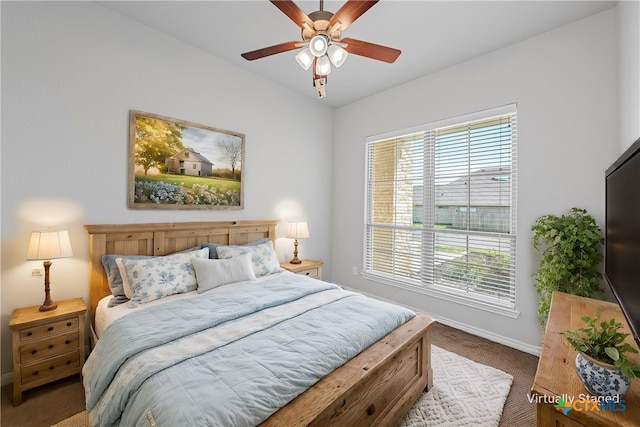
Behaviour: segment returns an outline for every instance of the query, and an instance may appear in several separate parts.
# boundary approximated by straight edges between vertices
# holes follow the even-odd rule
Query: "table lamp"
[[[53,310],[57,308],[57,304],[51,300],[50,293],[50,280],[49,272],[52,262],[49,260],[58,258],[71,257],[73,254],[68,233],[67,231],[41,231],[32,233],[28,249],[27,260],[44,260],[43,264],[45,271],[44,279],[45,293],[45,300],[38,310],[43,311]]]
[[[290,222],[288,228],[287,237],[295,239],[294,242],[294,257],[290,261],[291,264],[299,264],[302,262],[298,257],[298,238],[308,238],[309,234],[307,224],[306,222]]]

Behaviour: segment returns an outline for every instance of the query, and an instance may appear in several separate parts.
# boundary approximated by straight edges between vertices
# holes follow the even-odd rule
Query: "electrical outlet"
[[[42,276],[43,274],[43,270],[41,269],[33,269],[32,272],[32,276]]]
[[[357,266],[353,266],[352,269],[352,273],[353,275],[357,275],[358,273],[358,271]]]

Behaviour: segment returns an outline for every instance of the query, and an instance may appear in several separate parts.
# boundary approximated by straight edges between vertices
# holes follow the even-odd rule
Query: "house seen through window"
[[[516,117],[515,104],[469,116],[367,139],[367,169],[365,275],[373,280],[380,279],[421,291],[430,291],[511,309],[515,308],[516,178]]]

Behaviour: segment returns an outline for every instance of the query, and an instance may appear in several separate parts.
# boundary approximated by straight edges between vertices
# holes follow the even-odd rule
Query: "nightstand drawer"
[[[68,369],[80,367],[80,358],[79,351],[61,355],[35,364],[27,365],[21,367],[21,381],[23,385],[25,385],[31,382],[39,381],[50,377],[57,376],[59,372]]]
[[[315,267],[317,268],[313,268],[302,270],[295,273],[297,274],[304,275],[315,278],[319,278],[320,276],[319,272],[319,268]]]
[[[21,363],[27,363],[38,360],[41,360],[48,357],[78,349],[79,345],[79,331],[75,330],[66,334],[60,335],[47,340],[33,341],[25,344],[20,348],[21,358]]]
[[[29,328],[22,329],[20,332],[20,338],[21,342],[38,339],[51,336],[71,330],[78,330],[78,317],[68,319]]]

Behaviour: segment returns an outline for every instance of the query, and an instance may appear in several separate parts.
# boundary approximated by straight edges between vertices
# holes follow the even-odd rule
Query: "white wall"
[[[621,153],[640,137],[640,0],[618,2],[618,37],[619,67],[618,76],[619,112],[618,116],[619,124],[619,144]]]
[[[448,323],[535,353],[540,344],[541,332],[536,319],[538,300],[531,277],[540,258],[532,249],[530,227],[539,216],[549,213],[560,214],[575,206],[586,208],[601,224],[604,216],[604,170],[617,155],[616,126],[617,36],[616,31],[617,13],[614,9],[427,76],[339,109],[334,113],[334,164],[332,248],[332,278],[335,282],[396,301],[427,312]],[[353,265],[361,272],[363,264],[363,236],[365,137],[503,105],[518,103],[518,215],[517,238],[517,308],[520,312],[519,318],[513,319],[370,281],[351,274]]]
[[[88,302],[88,238],[82,224],[267,219],[282,220],[277,233],[283,237],[287,220],[307,219],[312,237],[301,242],[301,252],[306,257],[326,260],[325,270],[328,275],[330,226],[331,114],[330,109],[121,16],[92,2],[2,2],[2,188],[2,299],[0,325],[2,337],[2,374],[11,373],[11,341],[8,325],[13,308],[41,304],[44,298],[43,277],[31,277],[31,269],[43,267],[40,261],[25,261],[30,232],[51,225],[69,230],[75,257],[54,261],[51,270],[52,298],[59,300],[80,296]],[[246,158],[243,167],[245,210],[200,210],[196,211],[130,210],[126,208],[128,149],[128,110],[135,109],[244,133],[246,137]],[[278,250],[284,258],[293,251],[290,239],[278,240]]]

